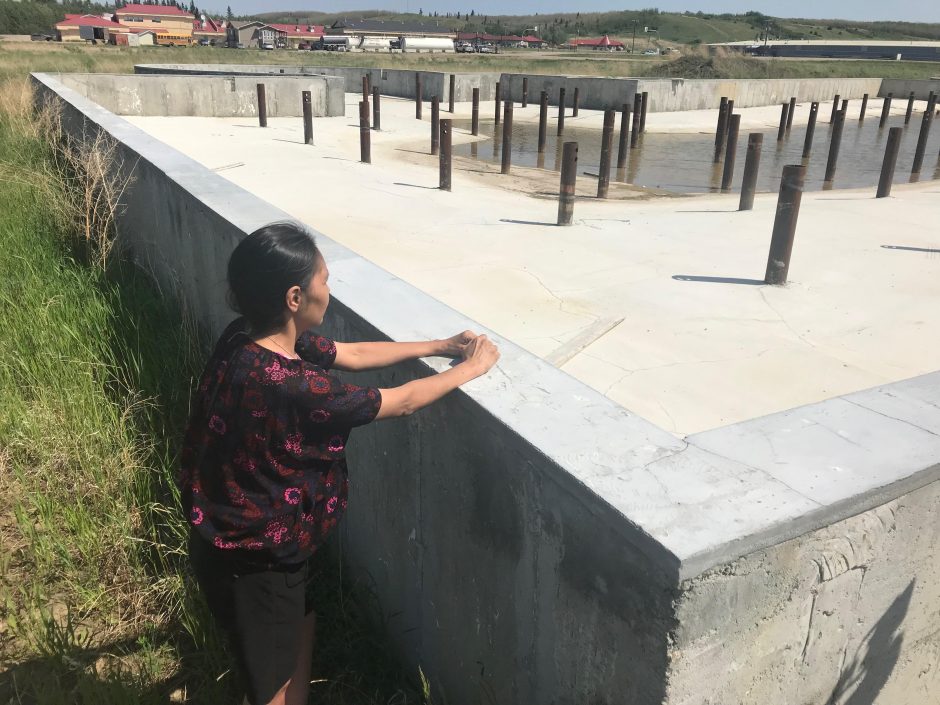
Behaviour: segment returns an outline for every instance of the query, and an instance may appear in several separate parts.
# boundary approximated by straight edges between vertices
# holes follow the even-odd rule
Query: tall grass
[[[162,298],[146,277],[111,251],[112,224],[124,185],[113,180],[115,152],[104,140],[80,147],[63,139],[53,109],[34,114],[32,94],[23,77],[0,82],[0,511],[0,703],[119,705],[175,702],[232,703],[239,701],[229,659],[187,570],[184,547],[186,534],[173,481],[180,435],[188,410],[189,392],[200,369],[205,343],[172,301]],[[377,613],[367,594],[342,582],[337,561],[325,553],[316,585],[316,603],[323,606],[315,693],[322,703],[417,702],[416,691],[407,683],[370,615]]]

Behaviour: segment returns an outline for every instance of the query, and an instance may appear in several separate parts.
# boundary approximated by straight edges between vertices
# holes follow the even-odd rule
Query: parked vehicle
[[[478,47],[478,52],[481,53],[493,54],[497,53],[496,49],[493,45],[489,44],[483,44]]]
[[[470,42],[463,42],[457,43],[456,48],[456,52],[461,53],[474,53],[475,51],[473,46]]]
[[[275,45],[273,43],[269,42],[265,42],[263,43],[262,43],[260,48],[264,50],[273,50],[275,49]]]
[[[648,49],[644,51],[643,50],[643,55],[659,55],[659,51],[655,49]]]

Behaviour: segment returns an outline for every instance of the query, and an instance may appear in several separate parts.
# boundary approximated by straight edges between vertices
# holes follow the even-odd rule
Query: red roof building
[[[606,34],[602,37],[598,38],[582,38],[570,39],[567,44],[574,49],[578,49],[582,47],[589,48],[596,50],[606,50],[610,51],[615,50],[620,51],[626,47],[622,42],[615,40],[611,40]]]
[[[524,43],[531,46],[541,46],[545,41],[532,35],[519,36],[517,35],[494,35],[486,33],[465,33],[459,32],[457,35],[457,41],[470,42],[475,44],[486,43],[497,44],[505,46],[512,46]]]
[[[175,6],[146,5],[142,4],[128,4],[116,10],[118,16],[135,14],[151,16],[172,16],[193,18],[192,14]]]
[[[68,42],[77,41],[98,41],[109,42],[111,35],[128,33],[131,29],[102,15],[92,15],[66,14],[65,18],[55,25],[58,41]]]
[[[320,40],[324,35],[325,31],[324,25],[269,23],[268,26],[276,30],[278,34],[278,41],[290,48],[296,48],[301,44],[308,44]]]

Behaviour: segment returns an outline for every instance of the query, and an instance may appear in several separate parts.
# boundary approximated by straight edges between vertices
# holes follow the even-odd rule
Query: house
[[[325,29],[323,25],[313,25],[305,24],[301,25],[293,24],[281,24],[271,23],[269,26],[275,29],[279,32],[279,43],[287,48],[296,49],[302,45],[309,46],[321,40],[324,35]]]
[[[622,51],[626,48],[622,42],[610,39],[607,34],[599,38],[582,38],[570,39],[567,43],[566,47],[577,50],[583,48],[602,51]]]
[[[226,36],[226,46],[230,47],[261,48],[267,46],[276,47],[282,34],[276,27],[260,21],[251,21],[236,27],[233,23],[229,23]]]
[[[152,30],[142,29],[136,29],[123,33],[111,34],[112,43],[121,46],[155,46],[157,33]]]
[[[133,4],[128,4],[115,11],[115,17],[118,22],[128,27],[153,30],[156,34],[156,43],[161,44],[186,45],[193,43],[194,18],[191,13],[181,10],[174,5],[170,6]]]
[[[97,41],[114,43],[112,39],[112,35],[129,33],[129,28],[105,16],[88,14],[84,15],[74,14],[66,14],[65,19],[55,24],[56,40],[64,42]]]
[[[202,44],[216,45],[220,46],[226,44],[227,30],[225,21],[220,19],[214,19],[203,14],[193,22],[193,41]]]
[[[327,34],[332,35],[352,35],[366,37],[372,36],[383,37],[402,37],[456,39],[457,33],[446,27],[433,23],[375,20],[363,20],[353,21],[341,20],[331,25]]]

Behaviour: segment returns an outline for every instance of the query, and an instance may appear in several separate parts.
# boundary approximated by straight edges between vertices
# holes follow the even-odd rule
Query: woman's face
[[[303,304],[296,314],[302,318],[297,329],[304,330],[322,324],[326,310],[329,304],[330,294],[330,289],[328,284],[329,272],[327,265],[322,255],[317,253],[318,262],[316,270],[303,294]]]

